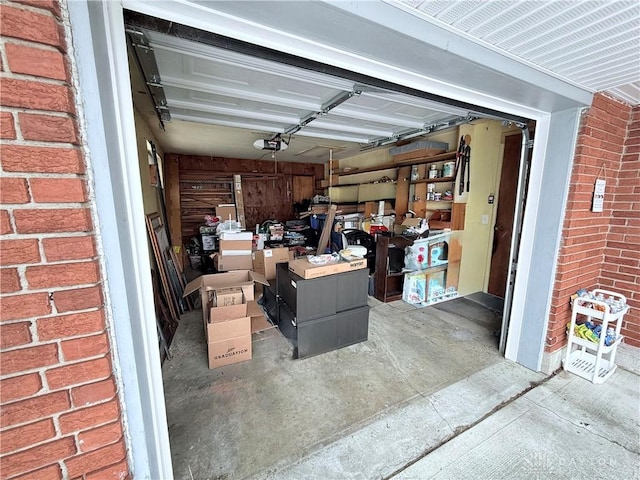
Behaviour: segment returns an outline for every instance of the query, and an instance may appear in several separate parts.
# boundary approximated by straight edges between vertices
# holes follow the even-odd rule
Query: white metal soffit
[[[588,1],[562,0],[543,1],[535,0],[518,1],[514,0],[398,0],[389,2],[423,18],[442,26],[525,61],[569,81],[595,92],[604,91],[632,105],[640,105],[640,0]]]
[[[167,103],[172,119],[230,127],[275,134],[287,135],[294,131],[295,135],[357,143],[363,145],[387,140],[391,144],[394,136],[467,117],[472,113],[466,110],[403,94],[366,87],[347,80],[278,63],[151,31],[144,31],[153,50]],[[301,129],[297,127],[307,121]]]

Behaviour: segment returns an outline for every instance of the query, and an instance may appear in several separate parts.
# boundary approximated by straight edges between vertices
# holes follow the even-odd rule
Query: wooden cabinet
[[[389,302],[401,299],[404,279],[404,273],[402,269],[404,265],[404,249],[409,245],[413,245],[413,240],[405,237],[390,237],[378,235],[376,242],[376,259],[375,276],[374,280],[375,284],[375,298],[383,302]]]

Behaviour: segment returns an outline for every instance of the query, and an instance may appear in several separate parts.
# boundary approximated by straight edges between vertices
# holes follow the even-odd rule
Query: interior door
[[[510,135],[505,138],[505,143],[503,161],[500,183],[492,252],[488,289],[488,293],[503,298],[505,297],[506,284],[509,265],[510,252],[514,221],[514,212],[516,197],[522,141],[521,135]]]

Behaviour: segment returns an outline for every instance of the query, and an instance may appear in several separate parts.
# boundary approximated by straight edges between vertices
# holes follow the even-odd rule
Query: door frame
[[[420,90],[435,92],[439,95],[534,120],[537,124],[527,209],[524,216],[519,270],[515,282],[511,325],[505,352],[506,357],[535,370],[540,368],[558,249],[581,107],[590,103],[590,97],[584,91],[549,76],[536,84],[549,86],[549,94],[535,105],[517,104],[486,92],[472,91],[451,81],[427,77],[378,59],[372,41],[370,54],[357,54],[317,41],[292,41],[291,35],[214,9],[216,2],[204,6],[191,2],[147,2],[128,0],[121,2],[78,0],[67,3],[72,34],[70,52],[76,59],[74,78],[78,93],[78,111],[87,149],[88,170],[92,172],[98,235],[106,280],[108,323],[114,334],[114,370],[122,389],[121,397],[130,464],[136,478],[173,478],[160,363],[157,358],[155,319],[148,256],[129,76],[123,18],[123,7],[173,21],[328,64],[338,65],[362,74]],[[452,39],[451,51],[474,61],[512,72],[513,78],[532,82],[531,78],[540,79],[541,73],[495,52],[480,51],[476,42],[443,30],[432,40],[417,37],[424,34],[424,24],[391,17],[388,10],[394,7],[384,2],[352,2],[330,5],[402,34],[410,32],[417,40],[440,49]],[[552,112],[560,104],[565,110]],[[386,25],[385,20],[393,20],[393,25]],[[523,325],[526,311],[527,329]]]

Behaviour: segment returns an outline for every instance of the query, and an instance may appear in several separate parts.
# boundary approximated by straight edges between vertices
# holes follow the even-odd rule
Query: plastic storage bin
[[[568,333],[568,342],[566,355],[563,361],[563,368],[568,371],[588,380],[595,384],[604,383],[616,370],[615,358],[618,345],[622,342],[623,337],[620,333],[623,318],[627,311],[626,298],[622,295],[602,289],[595,289],[592,293],[596,295],[601,294],[606,297],[610,297],[625,304],[623,309],[615,313],[611,311],[611,307],[607,302],[584,297],[577,297],[573,303],[571,321]],[[575,336],[575,331],[578,315],[582,315],[586,317],[585,321],[600,323],[602,327],[599,342],[597,343]],[[605,333],[609,328],[613,328],[617,337],[611,345],[605,345]]]

